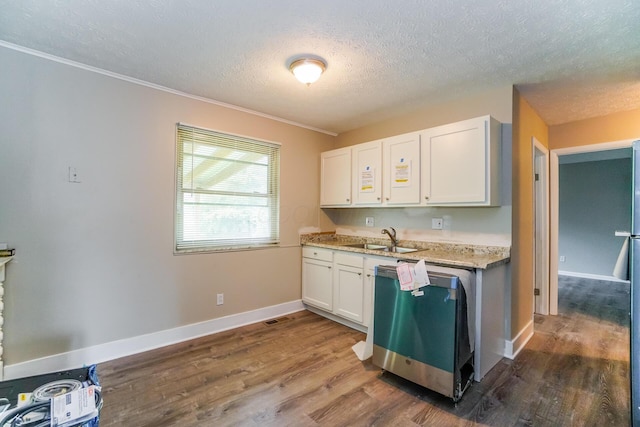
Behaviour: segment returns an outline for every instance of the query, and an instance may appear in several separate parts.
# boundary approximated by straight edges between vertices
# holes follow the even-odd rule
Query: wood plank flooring
[[[364,338],[363,334],[306,311],[289,315],[272,325],[260,323],[101,364],[98,373],[103,389],[104,406],[101,415],[101,427],[120,426],[431,426],[629,426],[629,330],[628,326],[629,284],[561,278],[559,316],[535,316],[535,335],[514,361],[504,359],[479,383],[474,383],[457,405],[447,398],[388,373],[383,373],[369,362],[358,361],[350,347]]]

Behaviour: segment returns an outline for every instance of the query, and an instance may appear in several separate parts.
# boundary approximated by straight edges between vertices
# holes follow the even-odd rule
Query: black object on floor
[[[42,427],[56,425],[51,423],[50,404],[50,399],[55,396],[64,394],[75,389],[88,387],[92,385],[98,386],[95,390],[96,407],[98,411],[98,415],[64,423],[58,426],[63,427],[99,427],[99,411],[102,406],[102,400],[95,365],[88,367],[39,375],[0,382],[0,427],[7,427],[17,425],[24,427]],[[28,402],[23,402],[18,408],[18,401],[20,393],[31,393],[32,395]]]

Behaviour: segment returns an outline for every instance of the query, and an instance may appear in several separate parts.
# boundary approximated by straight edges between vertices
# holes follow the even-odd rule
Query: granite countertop
[[[301,245],[319,247],[350,252],[418,261],[422,259],[427,263],[456,267],[486,269],[510,262],[510,248],[501,246],[487,246],[453,243],[399,240],[397,246],[419,249],[415,252],[403,253],[397,253],[350,247],[345,245],[361,243],[390,245],[389,239],[370,238],[341,235],[331,232],[317,233],[304,234],[300,236]]]

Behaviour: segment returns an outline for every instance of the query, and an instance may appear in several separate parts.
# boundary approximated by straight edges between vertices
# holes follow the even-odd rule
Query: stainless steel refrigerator
[[[631,353],[630,357],[631,381],[631,411],[632,425],[635,427],[640,427],[640,140],[633,143],[632,160],[633,167],[632,172],[632,212],[630,245],[630,257],[629,261],[631,285]]]

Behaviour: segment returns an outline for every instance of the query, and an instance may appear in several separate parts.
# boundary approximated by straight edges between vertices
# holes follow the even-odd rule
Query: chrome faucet
[[[387,234],[391,240],[394,247],[397,246],[396,234],[396,230],[392,227],[389,227],[390,231],[386,229],[382,229],[381,234]]]

